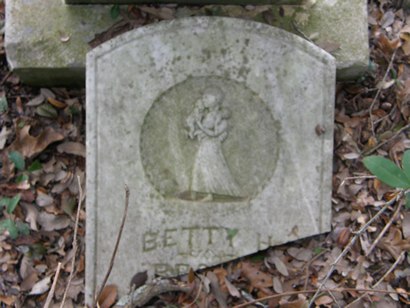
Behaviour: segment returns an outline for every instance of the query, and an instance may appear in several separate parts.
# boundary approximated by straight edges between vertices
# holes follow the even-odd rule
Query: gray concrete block
[[[60,0],[13,0],[6,3],[6,28],[5,41],[7,58],[11,69],[17,73],[25,83],[35,85],[69,85],[84,86],[85,78],[85,55],[91,49],[88,42],[94,38],[95,34],[103,31],[114,23],[109,13],[110,7],[101,5],[71,6],[66,5]]]
[[[76,85],[83,86],[85,78],[85,54],[91,49],[88,42],[94,38],[95,34],[103,32],[115,23],[110,14],[111,5],[65,5],[62,0],[13,0],[6,3],[6,25],[5,46],[10,67],[21,77],[22,81],[28,84],[43,86],[68,85]],[[367,69],[369,53],[368,46],[367,19],[367,0],[318,0],[312,5],[299,6],[283,5],[272,5],[269,13],[271,17],[257,16],[253,19],[264,22],[269,19],[270,24],[292,32],[308,39],[320,46],[337,46],[336,50],[331,52],[337,59],[338,79],[348,79],[357,78]],[[222,6],[220,13],[233,17],[231,6]],[[238,7],[239,12],[244,7]]]

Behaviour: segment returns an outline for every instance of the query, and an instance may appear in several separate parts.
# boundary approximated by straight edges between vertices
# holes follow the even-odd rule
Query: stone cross
[[[127,292],[129,282],[135,273],[147,270],[149,275],[174,276],[235,259],[277,245],[330,230],[334,95],[335,91],[335,61],[332,56],[304,39],[276,28],[252,21],[217,17],[195,17],[162,22],[128,32],[105,43],[90,52],[87,58],[87,194],[86,296],[89,303],[96,286],[101,283],[109,262],[122,216],[124,183],[128,185],[131,191],[130,208],[110,281],[119,285],[120,294]]]

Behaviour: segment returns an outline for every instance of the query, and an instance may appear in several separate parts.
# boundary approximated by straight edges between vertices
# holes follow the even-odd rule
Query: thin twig
[[[248,303],[251,303],[255,305],[256,306],[263,308],[267,308],[267,305],[262,304],[258,299],[254,299],[254,297],[250,294],[243,290],[240,291],[242,292],[240,292],[243,298],[249,302],[245,304],[248,305]]]
[[[384,281],[384,280],[397,266],[401,261],[402,260],[405,253],[405,251],[402,251],[398,258],[385,274],[370,288],[374,288],[377,287],[380,283]],[[367,295],[367,291],[365,294],[363,294],[352,302],[348,304],[345,308],[351,307],[354,304],[360,301],[363,297]]]
[[[383,229],[379,234],[369,249],[366,254],[366,258],[371,253],[381,239],[388,230],[398,215],[402,207],[403,203],[404,202],[399,202],[399,204],[396,210],[393,215],[389,221]]]
[[[312,263],[321,256],[330,251],[327,249],[314,256],[311,260],[310,259],[306,266],[306,274],[305,272],[306,277],[305,279],[304,288],[302,289],[306,290],[307,288],[308,283],[309,279],[309,270]]]
[[[395,106],[394,105],[390,112],[386,115],[382,117],[375,121],[373,122],[376,124],[380,123],[381,122],[385,119],[389,118],[395,111],[396,113],[397,107]]]
[[[101,286],[97,294],[98,295],[94,297],[94,301],[92,307],[95,307],[96,302],[98,302],[98,300],[107,282],[112,270],[114,263],[115,258],[118,250],[118,248],[122,235],[128,210],[130,192],[129,189],[127,185],[125,185],[125,206],[123,215],[119,231],[117,237],[113,253],[110,260],[109,267],[101,285]]]
[[[375,137],[375,132],[374,123],[372,119],[372,114],[373,108],[381,92],[383,83],[384,83],[392,67],[395,56],[398,49],[395,49],[389,62],[388,67],[386,71],[380,84],[380,86],[369,108],[369,116],[371,124],[371,128],[373,136]]]
[[[48,294],[46,301],[44,305],[44,308],[48,308],[50,305],[55,292],[55,290],[59,275],[61,268],[62,263],[60,262],[58,262],[57,268],[54,277],[52,286]]]
[[[307,294],[316,292],[316,290],[302,290],[300,291],[296,291],[284,292],[280,294],[276,294],[260,298],[244,303],[234,306],[232,307],[235,308],[240,308],[245,307],[249,305],[268,300],[280,297],[296,295],[301,294]],[[410,295],[410,292],[405,291],[401,291],[391,290],[392,291],[386,290],[377,290],[362,288],[358,289],[354,288],[336,288],[332,289],[324,289],[321,291],[326,292],[364,292],[384,294],[403,294]]]
[[[3,78],[0,83],[0,87],[1,86],[5,83],[12,73],[12,71],[9,71]]]
[[[327,293],[331,296],[334,301],[334,302],[338,308],[342,308],[341,307],[337,300],[332,291],[330,291]]]
[[[79,221],[81,206],[83,198],[83,189],[82,191],[80,176],[77,176],[77,180],[79,189],[79,199],[78,201],[76,217],[74,230],[72,246],[73,246],[73,256],[71,261],[71,265],[69,278],[65,290],[62,301],[60,307],[61,308],[63,308],[72,280],[74,273],[76,257],[78,247],[77,240],[78,229]]]
[[[372,153],[381,147],[395,138],[399,135],[404,131],[410,128],[410,124],[407,124],[407,125],[403,127],[399,130],[391,137],[390,138],[385,140],[374,147],[362,153],[363,156],[366,156]]]
[[[188,308],[192,306],[194,304],[195,304],[199,297],[201,293],[203,284],[202,279],[200,285],[199,283],[198,291],[196,296],[192,302],[185,306],[184,307],[184,308]]]
[[[342,252],[336,259],[332,264],[330,269],[314,295],[310,301],[309,306],[310,307],[319,294],[330,277],[335,269],[338,263],[350,250],[353,246],[356,241],[359,237],[383,212],[392,204],[401,197],[401,194],[400,194],[396,196],[396,197],[389,201],[384,204],[383,208],[380,209],[377,214],[370,219],[366,224],[361,227],[359,231],[357,231],[348,244]]]

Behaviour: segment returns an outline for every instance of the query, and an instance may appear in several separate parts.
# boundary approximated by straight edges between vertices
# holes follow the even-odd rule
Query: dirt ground
[[[405,10],[392,5],[390,1],[369,1],[369,31],[371,59],[367,73],[356,81],[337,84],[335,111],[332,232],[272,248],[254,255],[168,281],[164,290],[175,290],[163,294],[144,292],[152,297],[145,305],[156,307],[306,307],[310,304],[322,307],[404,307],[409,305],[410,269],[410,204],[406,205],[403,193],[384,184],[370,174],[363,164],[363,158],[369,155],[385,156],[400,166],[404,151],[410,148],[410,18]],[[84,258],[85,210],[80,198],[79,183],[84,186],[85,168],[85,90],[60,88],[42,89],[25,86],[8,68],[2,41],[0,43],[0,148],[1,152],[0,203],[2,210],[0,221],[0,307],[40,307],[46,304],[57,308],[64,301],[64,307],[82,306],[84,299]],[[128,10],[137,17],[132,22],[124,20],[105,34],[110,36],[157,19],[174,8],[153,7],[145,11],[131,5]],[[117,295],[115,286],[106,286],[99,301],[100,307],[111,307]],[[136,288],[146,283],[144,274],[139,273],[132,282]],[[0,16],[4,23],[4,4],[0,9]],[[101,37],[90,43],[95,44]]]

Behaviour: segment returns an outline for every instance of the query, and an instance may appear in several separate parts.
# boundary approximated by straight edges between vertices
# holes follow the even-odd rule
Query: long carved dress
[[[196,154],[192,174],[191,191],[233,196],[240,196],[240,190],[230,171],[222,150],[222,143],[227,135],[227,120],[222,117],[220,109],[207,112],[201,119],[197,119],[197,128],[194,134],[198,139],[200,144]]]

